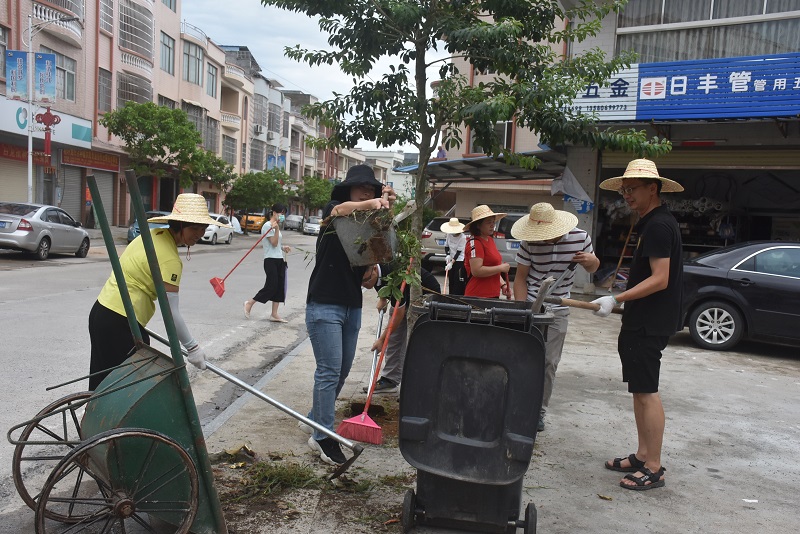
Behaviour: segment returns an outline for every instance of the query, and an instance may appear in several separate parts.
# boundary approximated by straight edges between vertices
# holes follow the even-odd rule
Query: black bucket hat
[[[381,197],[383,185],[375,177],[373,169],[370,166],[361,164],[352,167],[348,170],[344,181],[334,186],[330,199],[342,202],[346,202],[350,201],[350,188],[355,185],[371,186],[375,188],[375,198]]]

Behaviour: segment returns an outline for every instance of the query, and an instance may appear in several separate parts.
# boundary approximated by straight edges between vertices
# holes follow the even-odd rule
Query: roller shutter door
[[[4,158],[0,158],[0,200],[4,201],[19,202],[27,202],[27,167],[26,163]]]
[[[63,178],[63,192],[60,207],[72,216],[77,221],[82,221],[81,214],[81,204],[83,200],[82,179],[82,173],[80,168],[66,166],[62,166]]]
[[[95,170],[94,174],[100,194],[107,221],[109,226],[113,225],[114,203],[114,195],[113,191],[114,187],[114,177],[113,173]]]

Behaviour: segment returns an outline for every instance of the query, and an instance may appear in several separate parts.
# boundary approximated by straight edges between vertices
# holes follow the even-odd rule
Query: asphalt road
[[[93,239],[90,255],[83,260],[72,256],[54,256],[43,262],[12,252],[0,252],[0,380],[0,428],[5,432],[13,426],[28,420],[49,403],[68,394],[86,389],[86,379],[48,392],[45,388],[87,375],[89,362],[88,314],[112,269],[101,239]],[[290,322],[282,324],[266,321],[271,307],[257,304],[253,309],[249,320],[244,317],[241,305],[263,285],[262,253],[260,243],[225,282],[225,294],[218,298],[209,281],[213,277],[222,278],[257,240],[258,236],[237,236],[231,245],[198,245],[191,248],[191,259],[186,260],[186,248],[179,249],[184,266],[180,295],[182,313],[192,333],[204,348],[210,359],[247,382],[254,383],[285,354],[305,338],[304,303],[312,257],[306,252],[313,251],[316,238],[289,231],[284,234],[284,243],[294,247],[289,257],[289,282],[287,302],[280,312]],[[17,496],[11,476],[13,446],[4,439],[0,447],[0,534],[25,532],[26,527],[9,525],[10,517],[32,514]],[[241,394],[233,385],[216,381],[196,384],[197,372],[190,368],[194,393],[202,423],[206,424]],[[159,311],[147,327],[161,334],[165,332]],[[118,239],[117,253],[124,251],[124,239]],[[162,350],[168,350],[154,342]]]

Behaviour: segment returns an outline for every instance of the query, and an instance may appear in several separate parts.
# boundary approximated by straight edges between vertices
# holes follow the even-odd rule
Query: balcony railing
[[[223,126],[240,129],[241,127],[242,118],[238,115],[230,113],[221,112],[221,122]]]
[[[44,5],[37,3],[33,3],[33,19],[37,21],[48,23],[46,27],[57,26],[71,33],[78,39],[82,39],[83,29],[80,20],[66,21],[58,20],[65,16],[64,12],[59,11]],[[61,2],[53,2],[59,4],[70,4],[72,8],[65,7],[65,8],[72,12],[82,20],[84,15],[83,10],[83,2],[65,1]],[[73,8],[78,10],[72,11]]]
[[[142,70],[148,74],[152,74],[153,70],[153,63],[146,60],[138,56],[122,51],[121,54],[121,62],[126,65],[132,66]]]
[[[191,36],[196,39],[203,43],[207,47],[208,45],[208,38],[206,34],[199,28],[184,21],[181,24],[181,33]]]

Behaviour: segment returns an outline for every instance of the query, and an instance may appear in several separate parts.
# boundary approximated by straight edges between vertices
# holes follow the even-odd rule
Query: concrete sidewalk
[[[664,355],[661,387],[667,422],[662,461],[667,468],[666,487],[644,492],[628,491],[617,486],[622,474],[603,469],[604,460],[636,451],[631,398],[621,380],[616,346],[619,318],[599,318],[584,310],[572,310],[570,328],[549,411],[546,430],[538,435],[534,455],[524,482],[522,506],[533,501],[538,508],[538,529],[546,533],[651,532],[778,532],[794,530],[800,446],[800,364],[796,349],[750,344],[741,347],[749,353],[714,353],[695,348],[685,332],[674,337]],[[295,420],[247,394],[206,427],[209,452],[220,451],[246,443],[265,459],[270,453],[321,466],[306,446],[307,435],[299,430]],[[315,365],[310,343],[305,341],[260,383],[262,391],[303,414],[309,410]],[[352,399],[362,399],[371,361],[368,351],[378,325],[372,294],[367,292],[356,363],[338,402],[348,406]],[[350,472],[354,478],[411,475],[417,471],[404,461],[396,445],[368,446]],[[321,503],[306,506],[288,527],[265,525],[259,532],[362,532]],[[399,511],[403,497],[402,490],[369,497],[375,505]],[[394,524],[383,531],[401,531]]]

